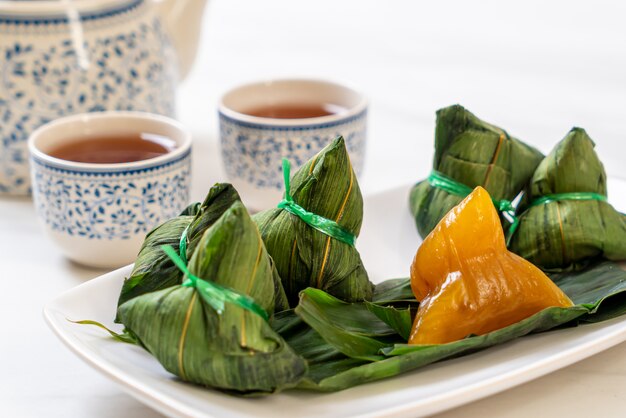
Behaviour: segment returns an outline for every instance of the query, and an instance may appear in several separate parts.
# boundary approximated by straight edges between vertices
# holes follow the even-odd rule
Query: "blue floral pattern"
[[[32,160],[35,205],[40,216],[53,230],[73,236],[79,236],[91,239],[129,239],[132,235],[148,233],[153,227],[167,219],[177,216],[184,208],[189,200],[190,154],[188,153],[180,160],[155,167],[124,173],[101,173],[72,171],[49,166],[40,161]]]
[[[0,18],[0,193],[25,194],[29,193],[28,163],[26,142],[30,133],[39,126],[58,117],[76,113],[109,110],[138,110],[173,116],[177,73],[174,51],[158,17],[147,9],[145,2],[134,0],[120,13],[106,13],[84,17],[81,23],[84,42],[78,46],[72,37],[67,22],[43,22],[35,25],[34,20],[13,21]]]
[[[257,188],[283,191],[282,157],[289,159],[294,170],[301,166],[339,135],[344,137],[351,161],[357,175],[361,172],[365,156],[366,136],[366,110],[354,116],[331,123],[307,126],[277,126],[246,123],[236,120],[219,113],[222,159],[229,179],[241,179]]]

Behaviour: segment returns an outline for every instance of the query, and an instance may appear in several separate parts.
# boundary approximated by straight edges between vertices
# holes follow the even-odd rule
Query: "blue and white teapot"
[[[34,129],[46,122],[62,116],[74,113],[109,110],[135,110],[152,112],[172,116],[175,112],[175,85],[188,71],[194,59],[205,0],[46,0],[42,1],[0,1],[0,194],[28,195],[30,188],[26,139]]]

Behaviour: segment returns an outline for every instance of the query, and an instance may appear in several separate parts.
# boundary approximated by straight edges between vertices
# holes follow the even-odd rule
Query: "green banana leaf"
[[[295,309],[295,313],[304,319],[306,323],[318,332],[326,341],[348,357],[366,360],[379,360],[383,358],[379,355],[380,350],[389,345],[385,337],[392,337],[398,334],[395,330],[369,310],[364,303],[348,303],[340,300],[319,289],[308,288],[301,292],[299,305]]]
[[[160,248],[163,245],[170,245],[178,252],[182,233],[189,226],[187,255],[191,256],[195,247],[203,234],[233,203],[240,200],[238,193],[230,184],[221,183],[213,186],[202,204],[196,203],[191,205],[177,217],[169,220],[156,227],[148,233],[142,245],[130,276],[125,280],[119,296],[118,306],[137,296],[154,291],[164,289],[182,282],[183,275],[179,270]],[[115,321],[119,323],[119,314]]]
[[[539,151],[510,136],[502,129],[481,120],[460,105],[455,105],[438,110],[435,133],[435,154],[433,164],[433,169],[473,189],[477,186],[481,186],[487,190],[492,198],[499,200],[513,200],[524,188],[543,156]],[[411,191],[409,199],[411,212],[414,216],[419,233],[422,237],[426,237],[443,217],[464,198],[432,186],[427,179],[418,183]]]
[[[412,311],[411,307],[399,308],[392,306],[385,306],[365,301],[364,303],[367,309],[390,327],[405,340],[408,340],[412,329],[413,318],[416,311]]]
[[[372,299],[372,302],[379,304],[393,305],[397,305],[418,304],[416,300],[410,285],[410,280],[406,278],[397,278],[383,281],[375,286]],[[413,306],[417,309],[417,305]]]
[[[305,378],[300,383],[301,386],[304,382],[317,382],[341,372],[348,370],[360,365],[368,363],[369,361],[351,358],[345,355],[324,340],[321,335],[308,325],[291,309],[291,310],[281,312],[272,317],[271,323],[275,331],[281,335],[292,349],[306,360],[308,367],[308,371]]]
[[[599,322],[619,316],[626,312],[626,294],[624,290],[626,286],[626,279],[624,271],[625,264],[617,264],[610,262],[601,262],[593,268],[575,273],[559,273],[551,274],[550,278],[570,297],[575,304],[584,306],[591,311],[579,320],[587,322]]]
[[[541,332],[562,326],[574,326],[580,323],[611,319],[626,312],[626,272],[617,264],[605,261],[582,272],[556,275],[551,278],[569,295],[576,305],[570,308],[549,308],[515,324],[482,336],[470,336],[460,341],[439,345],[407,345],[405,337],[395,330],[391,323],[402,322],[400,318],[407,313],[396,309],[390,320],[379,316],[363,307],[364,303],[349,303],[343,302],[317,289],[307,289],[302,292],[301,301],[295,312],[310,329],[299,323],[299,333],[308,335],[318,345],[307,348],[307,353],[314,351],[326,353],[329,358],[316,361],[315,367],[316,375],[310,373],[299,383],[298,388],[320,391],[335,391],[407,372],[444,359],[456,357],[490,347],[532,333]],[[389,299],[398,299],[395,295],[404,293],[403,289],[410,289],[409,279],[396,279],[391,283],[378,285],[381,289],[379,293]],[[279,333],[292,344],[294,328],[282,327]],[[304,345],[296,339],[292,346],[300,354]],[[350,359],[356,361],[351,367]],[[372,327],[363,326],[371,322]],[[292,318],[292,323],[298,322]]]
[[[576,270],[599,258],[604,258],[615,261],[626,260],[626,217],[617,211],[607,202],[595,200],[561,200],[553,202],[531,206],[519,216],[520,222],[518,229],[512,236],[509,245],[509,249],[546,271]],[[606,176],[603,166],[594,150],[594,143],[582,128],[573,128],[545,159],[540,163],[532,177],[529,188],[529,202],[547,195],[577,192],[591,192],[607,197]]]
[[[343,300],[352,301],[370,299],[372,295],[372,287],[358,251],[353,246],[332,238],[306,224],[298,217],[282,209],[276,208],[259,213],[253,217],[259,228],[268,251],[274,260],[290,305],[295,306],[298,302],[298,293],[308,287],[319,288]],[[334,221],[357,237],[361,228],[363,213],[363,202],[360,190],[342,137],[339,137],[297,171],[291,181],[291,193],[295,202],[308,211]]]
[[[239,394],[260,394],[274,392],[294,386],[305,376],[307,369],[306,362],[275,332],[264,318],[233,303],[226,303],[222,314],[218,313],[195,288],[182,285],[175,285],[166,289],[150,292],[129,300],[119,307],[120,317],[129,334],[134,336],[168,371],[187,381]],[[276,296],[273,265],[256,226],[241,202],[236,202],[204,232],[188,264],[190,273],[205,280],[224,286],[251,297],[270,314],[274,311]]]

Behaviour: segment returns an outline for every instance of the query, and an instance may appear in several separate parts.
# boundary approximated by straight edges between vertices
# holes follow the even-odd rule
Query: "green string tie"
[[[534,200],[530,205],[531,207],[549,203],[556,201],[567,200],[592,200],[608,202],[607,196],[598,193],[588,192],[571,192],[569,193],[550,194],[542,196]]]
[[[449,177],[433,169],[428,178],[428,181],[431,186],[439,188],[451,194],[464,198],[468,196],[473,190],[472,188]],[[519,219],[515,214],[516,208],[513,206],[511,201],[503,199],[499,200],[491,198],[491,200],[498,211],[502,213],[507,220],[511,225],[508,231],[517,229],[519,223]]]
[[[296,203],[290,193],[290,162],[283,157],[282,164],[285,188],[285,198],[279,203],[277,207],[297,216],[308,225],[330,237],[345,243],[354,247],[356,239],[355,235],[345,229],[336,222],[323,217],[308,211]]]
[[[181,235],[179,243],[179,254],[182,261],[185,266],[189,263],[186,257],[187,249],[187,239],[189,228],[190,230],[191,222],[184,230]]]
[[[542,196],[534,200],[530,203],[529,208],[532,207],[559,201],[570,200],[586,201],[593,200],[607,202],[607,196],[592,192],[571,192],[567,193],[551,194]],[[518,221],[509,229],[507,236],[507,245],[509,244],[512,237],[516,231],[519,225],[519,219],[523,214],[518,217]]]
[[[181,271],[185,274],[187,278],[182,284],[182,286],[195,288],[206,303],[212,307],[219,314],[223,313],[226,302],[231,303],[260,316],[263,320],[268,320],[268,313],[250,297],[246,295],[241,294],[234,290],[202,279],[190,273],[186,264],[172,246],[164,245],[160,247]]]

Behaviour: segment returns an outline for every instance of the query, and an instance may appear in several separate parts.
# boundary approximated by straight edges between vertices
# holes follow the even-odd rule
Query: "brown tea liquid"
[[[243,113],[253,116],[267,118],[290,119],[299,119],[321,117],[345,112],[347,110],[340,106],[333,104],[322,103],[318,104],[278,104],[262,106],[246,110]]]
[[[175,142],[170,138],[154,134],[143,133],[131,135],[98,137],[80,140],[61,145],[47,153],[53,157],[65,160],[77,162],[102,164],[135,162],[157,157],[171,152],[175,147]]]

